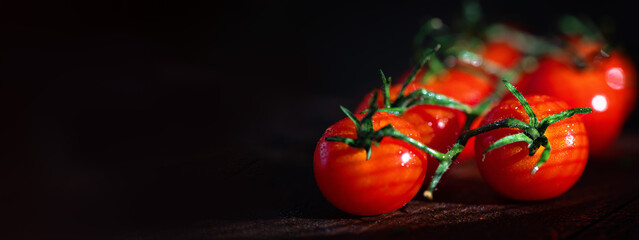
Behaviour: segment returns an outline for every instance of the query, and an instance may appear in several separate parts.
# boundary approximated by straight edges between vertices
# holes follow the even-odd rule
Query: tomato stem
[[[493,130],[501,128],[518,128],[524,131],[524,133],[530,138],[537,138],[540,134],[537,129],[522,121],[514,118],[508,118],[502,120],[484,125],[475,129],[470,130],[459,137],[457,143],[465,145],[469,139],[480,134]]]
[[[366,160],[370,159],[371,155],[372,144],[376,144],[380,141],[383,136],[378,133],[378,131],[374,131],[373,127],[372,118],[377,110],[377,100],[378,96],[377,92],[375,92],[369,104],[369,108],[362,119],[360,120],[349,110],[341,105],[340,108],[348,118],[354,123],[356,130],[357,134],[357,138],[355,139],[338,136],[334,137],[327,137],[326,140],[329,141],[337,141],[345,143],[352,147],[357,148],[363,148],[366,152]]]
[[[541,155],[540,158],[533,169],[532,168],[531,174],[535,174],[544,163],[549,159],[551,151],[551,146],[549,141],[544,136],[545,141],[544,142],[544,150]]]
[[[376,111],[380,112],[384,112],[391,113],[395,115],[399,115],[403,114],[406,110],[406,108],[383,108]],[[362,113],[367,113],[369,111],[368,109],[361,112]]]
[[[403,134],[395,129],[390,125],[388,125],[378,131],[385,136],[386,136],[398,139],[406,142],[422,150],[427,153],[439,160],[441,165],[442,158],[443,160],[445,156],[445,154],[431,148],[418,141]]]
[[[422,68],[425,63],[429,61],[434,54],[441,48],[441,44],[437,44],[433,49],[427,49],[423,57],[420,61],[418,65],[414,67],[409,76],[405,81],[402,86],[398,94],[396,101],[399,100],[404,97],[403,94],[407,86],[414,80],[417,73]]]
[[[529,143],[529,147],[533,144],[533,140],[528,136],[524,133],[517,133],[519,134],[510,135],[502,138],[498,140],[493,144],[486,148],[482,155],[482,157],[481,161],[483,162],[485,158],[486,153],[487,153],[495,149],[512,143],[524,141],[523,142]]]
[[[427,104],[437,105],[459,110],[460,110],[468,114],[473,111],[472,107],[471,107],[456,100],[448,97],[444,95],[429,91],[425,89],[420,89],[412,92],[400,101],[395,101],[395,106],[398,107],[409,108],[416,105]]]
[[[536,115],[527,101],[519,91],[511,84],[505,79],[502,79],[502,81],[506,87],[513,95],[522,105],[525,111],[529,118],[529,124],[535,127],[537,126],[539,121]]]
[[[576,114],[580,114],[591,113],[594,111],[590,108],[572,108],[574,109],[569,109],[556,114],[554,114],[543,119],[540,123],[538,128],[540,133],[545,133],[546,129],[552,124],[561,120],[569,118]]]
[[[383,94],[384,108],[389,108],[391,107],[390,92],[391,78],[386,78],[382,70],[380,69],[379,71],[382,79],[383,85],[382,92]]]

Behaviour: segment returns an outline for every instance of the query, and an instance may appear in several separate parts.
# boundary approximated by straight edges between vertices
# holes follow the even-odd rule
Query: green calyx
[[[351,111],[344,107],[340,106],[341,109],[354,124],[356,128],[357,138],[350,138],[338,136],[330,137],[325,138],[328,141],[336,141],[345,143],[352,147],[364,149],[366,152],[366,160],[370,159],[372,147],[373,144],[378,145],[382,138],[387,137],[391,137],[399,139],[416,146],[427,153],[436,156],[442,155],[440,153],[424,145],[418,141],[403,134],[389,124],[376,131],[373,128],[372,118],[375,113],[378,112],[377,103],[378,96],[376,92],[371,99],[369,104],[369,108],[365,111],[364,117],[360,120]],[[378,111],[389,112],[396,114],[399,110],[396,108],[385,108]]]
[[[557,122],[571,117],[576,114],[592,113],[592,108],[577,108],[569,109],[547,117],[540,121],[530,106],[530,105],[520,92],[515,89],[514,86],[505,80],[503,80],[506,87],[522,105],[529,119],[528,123],[512,118],[507,119],[493,123],[493,125],[502,125],[502,127],[515,128],[521,129],[523,132],[504,137],[496,141],[485,150],[482,156],[482,162],[487,153],[503,146],[517,142],[524,142],[528,144],[528,156],[533,156],[542,145],[544,149],[531,174],[536,173],[539,169],[549,158],[551,154],[551,147],[550,143],[545,135],[547,128],[551,125]],[[483,131],[482,128],[487,128],[490,124],[474,130]]]
[[[376,144],[377,145],[383,136],[379,131],[374,131],[373,126],[372,120],[373,116],[377,110],[377,93],[375,93],[371,99],[369,104],[369,108],[364,116],[361,120],[356,117],[351,111],[344,107],[340,106],[341,109],[354,124],[356,128],[357,138],[354,139],[340,136],[328,137],[325,139],[328,141],[337,141],[345,143],[352,147],[357,148],[363,148],[366,152],[366,160],[370,159],[371,154],[372,144]]]
[[[437,45],[435,48],[427,50],[423,57],[420,61],[419,65],[414,68],[409,76],[403,84],[398,94],[397,98],[393,101],[390,100],[390,87],[392,82],[390,77],[386,77],[381,69],[380,73],[383,85],[382,89],[383,103],[384,107],[380,111],[390,112],[400,115],[407,109],[413,106],[424,104],[429,104],[443,106],[469,113],[473,112],[473,108],[447,96],[429,91],[425,89],[420,89],[407,94],[403,94],[410,83],[414,81],[417,73],[425,64],[432,63],[435,58],[436,60],[435,54],[442,45]]]

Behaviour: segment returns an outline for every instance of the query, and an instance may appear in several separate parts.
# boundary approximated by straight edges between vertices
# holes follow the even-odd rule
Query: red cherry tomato
[[[448,96],[461,102],[470,105],[474,105],[479,103],[494,92],[494,81],[487,76],[480,72],[474,72],[469,69],[461,68],[451,68],[444,73],[426,81],[424,88],[431,91]]]
[[[486,43],[484,47],[479,53],[487,64],[492,64],[496,65],[500,67],[509,69],[515,67],[519,62],[522,57],[522,52],[517,49],[513,47],[507,42],[502,42],[492,41]]]
[[[337,136],[356,138],[356,128],[350,119],[346,118],[339,121],[327,129],[316,146],[314,157],[314,171],[316,181],[321,191],[328,201],[338,208],[348,213],[360,215],[375,215],[391,212],[400,208],[410,201],[416,194],[422,185],[427,168],[427,157],[424,152],[403,141],[388,137],[383,138],[378,145],[373,144],[370,159],[366,160],[366,154],[364,149],[353,148],[343,142],[330,142],[325,140],[326,137]],[[419,134],[410,123],[392,114],[380,112],[373,115],[373,128],[377,130],[389,124],[405,135],[417,139],[421,138]],[[359,119],[364,115],[358,114]]]
[[[522,79],[526,85],[521,88],[522,92],[530,94],[542,94],[549,95],[566,102],[571,107],[590,107],[595,111],[582,117],[587,127],[590,141],[591,153],[595,156],[603,156],[618,137],[629,113],[633,110],[636,97],[636,72],[631,62],[624,56],[619,53],[614,52],[608,57],[599,56],[592,59],[585,68],[580,69],[553,57],[547,57],[540,60],[538,69],[533,73],[525,75]]]
[[[422,104],[410,108],[399,117],[411,123],[420,134],[421,138],[415,138],[420,142],[433,149],[443,153],[448,152],[455,143],[460,134],[466,119],[466,115],[461,111],[440,106]],[[439,161],[433,157],[429,157],[429,168],[425,179],[430,180],[434,175],[436,170],[439,165]]]
[[[517,142],[503,146],[487,153],[482,161],[482,155],[486,148],[496,141],[506,136],[521,132],[519,129],[498,129],[478,135],[475,140],[477,164],[483,178],[494,190],[507,197],[519,200],[539,200],[553,198],[565,192],[574,185],[581,175],[586,165],[588,154],[588,139],[585,126],[581,120],[581,116],[577,115],[550,125],[545,133],[551,145],[551,156],[539,169],[535,174],[530,174],[542,154],[543,146],[532,156],[528,156],[528,148],[526,142]],[[485,116],[481,124],[483,125],[512,117],[528,123],[528,118],[521,104],[515,99],[508,99],[496,106]],[[548,96],[534,95],[525,97],[540,120],[548,116],[568,109],[568,104]]]

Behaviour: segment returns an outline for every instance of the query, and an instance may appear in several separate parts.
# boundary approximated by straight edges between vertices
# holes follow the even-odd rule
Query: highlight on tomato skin
[[[522,131],[518,129],[504,128],[495,130],[478,135],[475,140],[475,151],[477,164],[481,174],[486,183],[503,196],[518,200],[542,200],[556,197],[566,192],[575,184],[582,174],[588,159],[588,149],[589,141],[586,128],[579,114],[552,124],[548,127],[546,134],[551,146],[551,156],[533,175],[531,172],[539,159],[542,152],[540,148],[533,156],[529,156],[527,142],[517,142],[506,145],[489,152],[483,157],[484,150],[497,140]],[[484,118],[481,125],[483,125],[512,117],[528,123],[528,118],[521,104],[515,99],[507,99],[490,110]],[[545,95],[529,95],[525,97],[540,120],[550,115],[569,109],[568,105],[564,102]]]
[[[423,183],[427,168],[427,155],[422,151],[403,141],[388,137],[384,137],[378,145],[372,144],[371,157],[367,161],[365,150],[352,147],[342,142],[332,142],[326,141],[325,137],[338,136],[356,138],[357,134],[353,123],[350,119],[345,118],[330,126],[322,136],[316,146],[313,163],[315,178],[319,188],[322,193],[330,203],[345,212],[358,215],[376,215],[394,211],[405,205],[416,195]],[[378,112],[373,115],[373,128],[377,130],[389,124],[402,133],[417,140],[420,136],[410,123],[390,113]],[[357,118],[362,118],[363,114],[357,114]]]

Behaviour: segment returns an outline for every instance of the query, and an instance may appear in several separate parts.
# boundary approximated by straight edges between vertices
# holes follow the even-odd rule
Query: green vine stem
[[[414,80],[417,73],[432,57],[434,57],[436,52],[441,48],[441,44],[437,44],[434,48],[430,49],[427,49],[417,66],[412,70],[410,75],[409,76],[405,81],[402,86],[398,94],[396,101],[401,100],[404,96],[403,94],[407,86]],[[385,82],[385,87],[386,87],[390,86],[390,81],[387,86]]]
[[[369,108],[365,115],[361,120],[356,117],[351,111],[344,107],[340,106],[341,109],[345,114],[354,124],[356,128],[357,138],[348,138],[339,136],[329,137],[326,138],[327,141],[336,141],[343,142],[354,148],[360,148],[366,150],[366,160],[370,159],[371,154],[372,144],[376,144],[380,141],[383,136],[380,136],[373,128],[372,118],[377,110],[377,93],[375,93],[371,99],[369,104]]]

